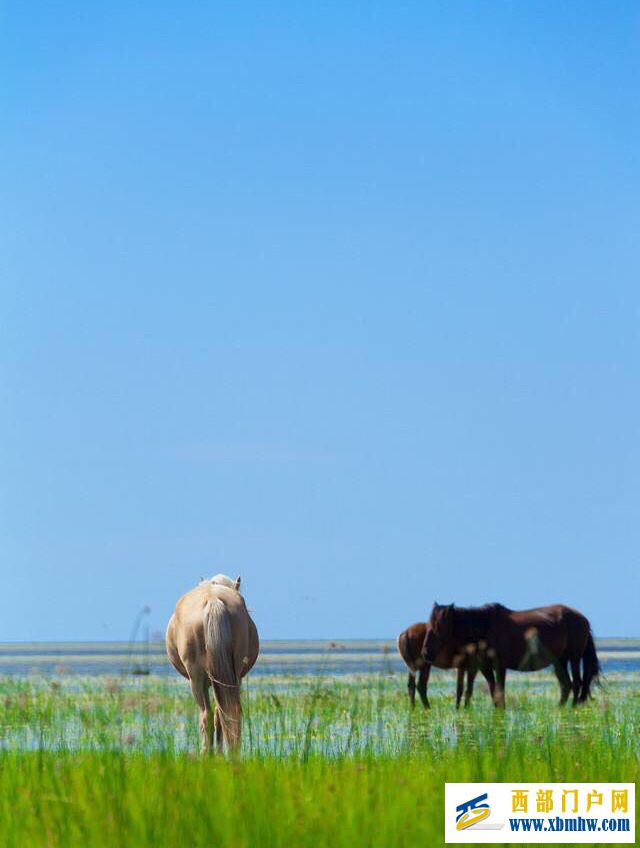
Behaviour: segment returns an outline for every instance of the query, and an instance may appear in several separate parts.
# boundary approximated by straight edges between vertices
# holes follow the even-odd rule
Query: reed
[[[51,681],[6,678],[0,681],[0,832],[3,846],[217,846],[393,845],[442,844],[444,781],[523,780],[637,781],[640,776],[640,690],[631,680],[614,678],[582,709],[557,710],[555,687],[514,685],[507,712],[495,711],[481,690],[468,710],[455,713],[449,678],[433,686],[433,710],[410,712],[398,676],[375,675],[349,679],[282,678],[250,684],[245,694],[245,724],[242,754],[237,760],[198,756],[197,715],[187,687],[163,679],[111,680],[64,678]]]

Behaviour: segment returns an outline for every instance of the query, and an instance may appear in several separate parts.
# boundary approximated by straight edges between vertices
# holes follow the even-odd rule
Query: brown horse
[[[552,665],[560,684],[561,694],[560,704],[564,705],[573,690],[573,704],[586,701],[590,694],[591,685],[601,672],[589,620],[575,609],[559,604],[523,611],[514,611],[495,603],[476,608],[457,608],[454,604],[443,606],[434,603],[422,652],[424,662],[432,662],[448,647],[464,644],[481,646],[479,653],[481,668],[491,664],[495,670],[496,684],[494,703],[498,706],[504,706],[504,689],[507,670],[532,671]]]
[[[456,709],[460,706],[464,689],[464,679],[466,671],[467,681],[464,704],[467,707],[472,696],[475,678],[479,669],[487,679],[492,699],[494,695],[495,681],[491,665],[479,664],[475,645],[468,651],[466,645],[457,645],[451,644],[441,650],[432,662],[425,661],[422,655],[422,650],[429,627],[428,623],[418,622],[405,630],[397,637],[397,647],[401,657],[409,669],[407,686],[411,707],[415,706],[415,696],[416,688],[425,709],[430,706],[427,695],[427,687],[432,665],[441,669],[457,668],[456,699]]]

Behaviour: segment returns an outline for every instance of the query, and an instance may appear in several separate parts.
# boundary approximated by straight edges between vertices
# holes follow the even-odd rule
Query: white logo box
[[[533,783],[445,783],[445,842],[463,844],[504,843],[635,844],[635,783],[591,783],[566,781],[554,783],[537,782]],[[457,820],[462,818],[462,823],[476,821],[471,825],[458,830]],[[473,806],[468,803],[486,794],[487,798]],[[545,812],[546,800],[551,798],[552,808]],[[513,798],[519,799],[518,810],[513,809]],[[544,807],[538,809],[538,798]],[[561,803],[565,797],[565,810]],[[523,809],[525,797],[527,810]],[[489,813],[483,811],[488,805]],[[623,805],[626,796],[626,811]]]

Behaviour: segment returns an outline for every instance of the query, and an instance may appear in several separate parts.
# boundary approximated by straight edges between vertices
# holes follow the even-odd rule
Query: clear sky
[[[246,598],[264,637],[387,637],[428,614],[433,600],[469,604],[497,600],[516,608],[563,601],[586,612],[598,635],[640,635],[639,158],[640,8],[636,2],[471,2],[98,2],[23,2],[1,6],[1,221],[1,549],[0,640],[126,638],[138,609],[150,604],[152,628],[162,630],[177,598],[207,573],[242,574]]]

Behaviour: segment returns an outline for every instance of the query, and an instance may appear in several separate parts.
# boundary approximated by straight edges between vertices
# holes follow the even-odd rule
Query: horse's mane
[[[454,607],[454,632],[455,636],[466,642],[473,642],[485,638],[491,629],[496,618],[502,613],[511,611],[500,603],[490,603],[477,607]]]

